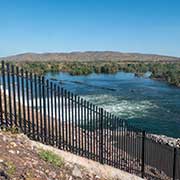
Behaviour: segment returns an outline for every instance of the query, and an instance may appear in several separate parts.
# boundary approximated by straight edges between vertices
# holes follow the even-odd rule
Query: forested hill
[[[113,61],[128,61],[126,62],[133,61],[151,61],[156,62],[167,61],[171,61],[175,62],[179,61],[180,63],[180,59],[179,57],[165,56],[150,54],[130,53],[126,53],[107,51],[89,51],[85,52],[81,52],[61,53],[44,53],[40,54],[34,53],[28,53],[20,54],[12,56],[5,57],[1,57],[0,60],[15,61],[19,62],[36,61],[60,61],[58,62],[65,61]]]

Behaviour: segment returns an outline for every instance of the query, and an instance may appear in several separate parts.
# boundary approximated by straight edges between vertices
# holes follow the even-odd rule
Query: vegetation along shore
[[[40,74],[43,74],[49,72],[67,72],[73,75],[87,75],[94,72],[97,73],[115,73],[119,71],[130,72],[134,73],[138,76],[141,76],[148,71],[151,72],[151,78],[158,80],[162,80],[166,81],[170,84],[180,87],[180,58],[164,56],[155,55],[151,55],[132,53],[108,52],[76,52],[72,53],[54,53],[38,54],[28,53],[4,58],[0,58],[0,60],[5,60],[24,68],[26,70]]]

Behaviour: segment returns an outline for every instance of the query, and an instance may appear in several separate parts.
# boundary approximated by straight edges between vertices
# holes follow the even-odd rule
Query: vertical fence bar
[[[14,67],[12,64],[12,80],[13,94],[13,99],[14,113],[14,122],[17,127],[17,117],[16,104],[16,94],[15,81],[15,74]]]
[[[132,140],[132,127],[129,126],[128,132],[129,136],[128,147],[128,161],[129,163],[128,164],[129,168],[129,172],[132,173],[131,162],[130,152],[132,149],[132,155],[134,152],[134,147],[133,149],[134,142]]]
[[[80,98],[78,95],[78,101],[77,99],[78,107],[78,153],[80,156],[80,147],[81,149],[80,144],[81,144],[80,139],[80,132],[81,134],[80,129],[80,122],[81,118],[80,113]]]
[[[107,146],[107,120],[106,115],[107,117],[107,113],[108,112],[104,111],[104,148],[105,146],[104,151],[104,163],[108,164],[107,163],[107,155],[106,157],[107,153],[107,148],[106,150]]]
[[[109,166],[111,163],[111,117],[109,112],[107,113],[107,117],[108,131],[108,155],[107,156],[108,160],[107,161]]]
[[[82,121],[84,121],[83,112],[83,99],[81,99],[81,155],[83,155],[84,145],[84,140],[83,136],[84,138],[83,131],[83,126],[84,122]]]
[[[113,151],[113,116],[110,112],[110,122],[111,126],[110,124],[111,129],[111,133],[110,137],[111,136],[110,140],[111,148],[110,146],[111,150],[111,164],[109,165],[113,166],[113,154],[114,156]]]
[[[118,158],[118,146],[119,148],[118,143],[118,135],[119,131],[118,126],[118,117],[116,117],[116,168],[120,167],[119,166],[118,161],[119,156]]]
[[[40,75],[38,78],[39,88],[39,105],[40,113],[39,111],[40,115],[40,133],[41,141],[43,141],[43,136],[42,121],[42,83]]]
[[[27,100],[26,104],[27,104],[26,108],[27,114],[28,128],[28,135],[32,134],[31,133],[30,130],[31,132],[30,125],[30,119],[29,104],[29,76],[27,71],[25,72],[26,76],[26,102]]]
[[[1,129],[3,125],[3,107],[2,94],[2,87],[0,87],[0,128]],[[2,85],[2,73],[1,71],[0,82],[0,86]]]
[[[0,129],[2,128],[3,124],[3,108],[2,105],[3,107],[2,94],[2,90],[0,86]],[[0,77],[0,84],[1,86],[2,81],[1,83],[1,75]]]
[[[70,96],[70,92],[68,92],[68,126],[69,124],[68,128],[69,126],[68,132],[69,130],[69,143],[68,141],[70,151],[72,151],[71,144],[71,121],[70,112],[71,108],[70,110],[71,105],[70,101],[71,97]]]
[[[110,115],[111,129],[111,165],[112,167],[114,162],[113,159],[114,161],[114,157],[113,144],[113,134],[114,136],[113,127],[114,127],[113,124],[113,116],[111,113]]]
[[[128,129],[128,125],[126,125],[125,138],[126,139],[125,144],[125,146],[126,150],[125,148],[126,162],[127,162],[126,165],[126,171],[129,172],[129,166],[128,161],[129,163],[128,158],[128,135],[127,137]]]
[[[87,102],[87,146],[88,160],[90,156],[89,157],[90,152],[89,154],[90,150],[90,147],[89,149],[90,145],[90,138],[89,134],[90,128],[89,129],[90,124],[89,113],[89,102]]]
[[[36,125],[36,130],[37,136],[37,140],[39,140],[39,127],[38,112],[38,96],[37,81],[37,77],[35,73],[34,77],[35,89],[35,104],[36,118],[36,123],[35,121]]]
[[[177,153],[177,149],[175,147],[173,150],[173,180],[177,179],[176,178],[176,161]]]
[[[3,124],[3,115],[2,102],[3,104],[2,99],[2,92],[0,88],[0,130],[2,128]]]
[[[75,94],[75,100],[74,98],[75,102],[75,145],[76,153],[75,151],[76,155],[78,151],[77,150],[77,97]]]
[[[100,163],[103,164],[103,110],[101,107],[99,113],[100,111]]]
[[[10,65],[8,64],[6,64],[7,68],[7,75],[8,89],[8,96],[9,102],[8,100],[9,106],[9,113],[10,123],[10,127],[12,127],[12,122],[13,124],[12,119],[12,104],[11,99],[12,101],[11,96],[11,86],[10,75],[11,77],[10,72]]]
[[[115,151],[116,149],[115,154],[115,165],[116,169],[118,166],[118,154],[117,147],[118,149],[117,144],[118,130],[117,117],[115,117]]]
[[[136,131],[134,132],[132,132],[132,136],[133,146],[133,152],[134,156],[133,154],[135,161],[135,163],[134,163],[137,167],[138,170],[137,156],[136,153],[136,139],[137,139],[136,135]],[[134,171],[132,172],[135,173],[135,169],[133,168]]]
[[[115,131],[115,117],[116,116],[112,115],[112,164],[114,167],[115,163],[115,149],[114,145]]]
[[[95,109],[96,113],[96,161],[100,160],[99,159],[98,155],[99,157],[99,149],[98,151],[99,144],[98,139],[99,141],[99,132],[98,134],[99,126],[98,125],[99,121],[98,116],[99,118],[98,109],[96,105]]]
[[[86,102],[84,99],[84,130],[85,134],[84,132],[85,138],[85,142],[84,140],[85,146],[85,156],[87,156],[87,132],[86,134],[87,130],[86,131],[87,125],[86,121],[87,117],[86,110],[87,105],[86,107]]]
[[[7,105],[6,90],[6,78],[5,77],[6,73],[5,64],[3,60],[2,63],[2,73],[3,87],[4,102],[4,106],[5,118],[5,124],[7,129],[8,124],[7,111]]]
[[[20,77],[19,73],[19,69],[20,68],[16,67],[16,71],[17,83],[17,94],[18,98],[17,96],[18,100],[18,115],[19,119],[18,117],[19,121],[18,123],[19,125],[21,130],[22,130],[22,126],[21,111],[21,101],[20,96],[21,98],[20,89],[20,80],[19,75]]]
[[[135,135],[134,133],[135,148],[134,146],[135,150],[136,163],[137,165],[137,170],[139,173],[140,166],[138,161],[137,163],[138,158],[139,160],[139,154],[138,156],[139,152],[139,151],[137,147],[138,147],[138,136],[139,136],[137,132]]]
[[[109,142],[110,144],[109,134],[110,130],[109,123],[109,112],[107,112],[106,115],[106,119],[107,123],[106,121],[107,127],[107,154],[106,155],[107,163],[109,166],[109,153],[110,147]]]
[[[112,166],[114,166],[115,159],[114,154],[115,156],[114,147],[114,137],[115,133],[114,128],[115,128],[114,124],[115,120],[115,117],[112,113]]]
[[[142,134],[142,155],[141,160],[142,158],[141,172],[141,176],[143,179],[144,175],[144,162],[145,158],[144,160],[145,152],[145,131],[143,131]]]
[[[57,148],[58,144],[58,136],[57,123],[57,97],[56,99],[57,95],[57,87],[55,83],[54,85],[54,102],[55,116],[55,133],[56,145]]]
[[[118,168],[120,168],[121,163],[120,158],[121,154],[120,153],[121,143],[120,145],[121,132],[122,134],[121,129],[121,121],[118,117],[118,135],[117,139],[118,143],[117,142],[118,152]]]
[[[125,160],[125,156],[126,158],[125,151],[126,142],[125,131],[125,124],[123,121],[123,136],[122,140],[123,144],[122,147],[123,145],[123,160],[124,162]],[[123,162],[123,163],[122,165],[124,170],[126,167],[125,163]]]
[[[65,148],[64,139],[64,92],[63,88],[61,88],[61,92],[62,104],[62,136],[63,150]]]
[[[54,112],[53,103],[53,84],[54,83],[50,82],[51,97],[51,137],[52,135],[51,140],[51,144],[54,145],[54,114],[53,110]]]
[[[65,136],[66,142],[65,140],[66,144],[66,150],[68,150],[68,143],[67,145],[68,141],[68,137],[67,130],[68,132],[67,128],[68,130],[67,125],[67,111],[68,113],[67,108],[67,92],[65,89],[64,93],[65,97],[64,95],[65,101]]]
[[[113,160],[113,127],[112,114],[109,114],[110,122],[110,165],[114,165],[112,164]]]
[[[108,146],[108,151],[107,160],[109,166],[111,162],[111,127],[110,114],[111,113],[107,112],[107,117],[108,131],[108,144],[107,142]]]
[[[32,134],[34,140],[35,138],[35,130],[34,115],[34,95],[33,82],[32,73],[30,73],[30,83],[31,89],[30,87],[31,91],[31,109],[32,123]]]
[[[49,90],[49,80],[46,80],[46,86],[47,100],[47,118],[48,118],[47,122],[47,126],[48,136],[47,134],[48,140],[48,144],[52,143],[51,142],[51,134],[50,119],[50,105]]]
[[[25,92],[24,81],[24,72],[22,68],[21,70],[21,84],[22,84],[21,88],[22,94],[22,99],[23,113],[23,120],[24,132],[26,135],[26,119],[25,104],[25,95],[24,90]]]
[[[136,150],[139,161],[140,161],[139,166],[140,166],[139,169],[140,167],[140,171],[141,173],[141,157],[142,151],[141,153],[142,148],[140,143],[137,143],[137,145]],[[142,134],[142,132],[140,132],[139,136],[143,135]]]
[[[94,156],[93,159],[95,160],[96,159],[95,146],[96,145],[95,142],[95,136],[96,138],[95,134],[96,130],[96,126],[95,123],[96,125],[95,116],[95,105],[93,105],[93,152]]]
[[[42,86],[43,100],[43,118],[44,120],[43,125],[44,133],[43,131],[44,135],[44,142],[47,143],[47,126],[46,113],[47,109],[46,108],[46,96],[45,91],[46,93],[45,88],[45,84],[46,86],[44,75],[42,78]]]
[[[61,121],[62,123],[61,114],[61,109],[62,105],[61,107],[60,96],[60,88],[58,85],[58,118],[59,122],[58,120],[59,126],[59,147],[61,150]]]
[[[72,152],[74,152],[74,98],[72,93],[71,96],[71,108],[72,122],[71,120],[72,126]]]
[[[90,102],[90,151],[91,155],[90,158],[93,159],[93,154],[92,156],[93,152],[93,137],[92,139],[93,133],[92,135],[93,129],[93,121],[92,114],[93,112],[92,105]]]
[[[91,151],[90,147],[91,149],[91,140],[90,127],[91,129],[90,124],[91,121],[90,116],[91,111],[90,108],[90,104],[88,101],[88,158],[90,158]]]

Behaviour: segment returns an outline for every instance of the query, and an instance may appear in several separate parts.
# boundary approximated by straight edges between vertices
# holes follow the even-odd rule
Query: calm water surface
[[[61,84],[65,88],[81,96],[95,104],[102,107],[108,111],[113,113],[131,122],[132,124],[142,128],[152,133],[163,134],[174,137],[180,137],[180,89],[169,85],[167,83],[153,80],[143,77],[137,77],[132,73],[119,72],[115,74],[96,74],[94,73],[87,76],[72,76],[67,73],[49,73],[45,76],[49,79],[58,79],[56,82]]]

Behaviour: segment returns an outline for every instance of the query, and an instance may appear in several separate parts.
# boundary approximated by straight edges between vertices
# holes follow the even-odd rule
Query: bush
[[[56,154],[51,151],[46,150],[42,150],[42,148],[38,153],[41,159],[43,159],[45,161],[50,163],[55,166],[61,167],[62,166],[64,162],[62,158]]]

